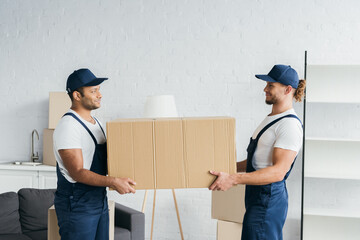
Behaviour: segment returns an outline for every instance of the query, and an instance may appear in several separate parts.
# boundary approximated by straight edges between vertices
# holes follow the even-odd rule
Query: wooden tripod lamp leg
[[[154,218],[155,209],[156,195],[156,189],[154,189],[154,193],[153,206],[152,218],[151,229],[151,235],[150,240],[154,239],[152,238],[153,236],[153,232]]]
[[[146,201],[147,203],[148,190],[145,190],[145,192],[142,208],[142,213],[145,213]]]
[[[184,240],[182,228],[180,218],[178,207],[176,198],[175,194],[175,190],[173,189],[172,188],[173,197],[176,210],[177,216],[179,227],[180,232],[181,236],[181,239]]]

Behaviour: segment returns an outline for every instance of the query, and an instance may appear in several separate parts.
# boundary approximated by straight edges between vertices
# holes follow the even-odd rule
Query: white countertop
[[[49,171],[53,172],[56,171],[56,166],[44,165],[43,164],[34,166],[28,165],[18,165],[11,163],[1,163],[0,166],[0,170],[17,170],[34,171]]]

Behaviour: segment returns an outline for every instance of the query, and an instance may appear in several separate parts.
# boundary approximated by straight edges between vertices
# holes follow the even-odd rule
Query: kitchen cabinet
[[[22,188],[37,188],[41,189],[56,188],[57,184],[56,167],[44,165],[33,166],[15,165],[11,163],[5,164],[0,164],[0,193],[12,191],[16,192]]]

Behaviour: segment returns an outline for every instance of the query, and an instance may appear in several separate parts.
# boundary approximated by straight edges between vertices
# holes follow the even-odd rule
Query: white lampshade
[[[146,118],[153,118],[172,117],[178,117],[178,114],[177,109],[175,104],[175,100],[173,95],[159,95],[157,96],[149,96],[148,95],[146,105],[145,103],[144,116]]]

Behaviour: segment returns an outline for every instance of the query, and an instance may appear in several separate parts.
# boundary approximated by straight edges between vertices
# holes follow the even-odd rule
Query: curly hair
[[[298,87],[295,92],[294,95],[295,101],[297,102],[301,102],[304,95],[304,91],[306,86],[306,80],[303,79],[299,81],[299,83]]]

